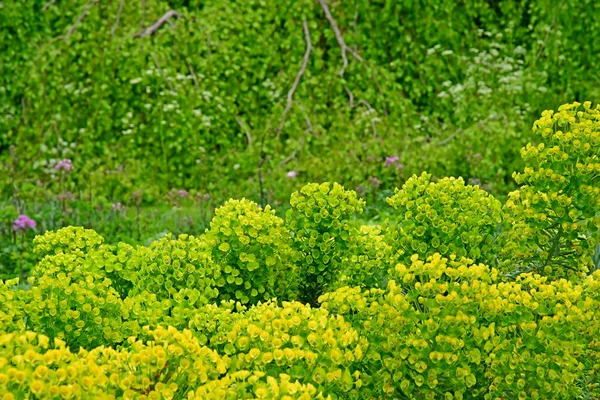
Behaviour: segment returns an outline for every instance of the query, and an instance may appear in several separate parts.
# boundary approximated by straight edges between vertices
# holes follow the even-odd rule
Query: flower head
[[[397,156],[388,156],[390,157],[386,157],[384,164],[385,168],[386,167],[396,166],[399,160],[399,157]]]
[[[376,177],[371,177],[370,176],[369,181],[372,185],[377,186],[381,184],[383,182]]]
[[[297,171],[293,170],[291,171],[290,171],[286,174],[287,178],[288,178],[292,179],[297,177],[298,173]]]
[[[33,229],[36,227],[36,223],[34,220],[27,216],[23,214],[22,214],[14,221],[13,225],[13,229],[16,231],[22,230]]]
[[[57,171],[61,171],[70,172],[73,168],[72,160],[68,159],[62,159],[64,160],[60,160],[55,166],[55,168]]]

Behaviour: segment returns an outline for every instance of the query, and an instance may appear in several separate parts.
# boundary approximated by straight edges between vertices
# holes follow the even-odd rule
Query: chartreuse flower
[[[350,240],[349,247],[343,259],[343,271],[334,286],[336,287],[349,286],[359,286],[366,288],[385,287],[387,279],[387,271],[390,265],[392,257],[392,248],[387,242],[380,226],[375,226],[363,225],[358,232],[351,235]]]
[[[222,354],[229,356],[231,360],[230,372],[260,370],[273,377],[277,377],[281,374],[288,374],[303,383],[313,385],[320,393],[356,393],[362,381],[369,379],[357,368],[368,345],[367,341],[341,317],[329,316],[327,311],[313,308],[298,302],[283,302],[281,306],[272,301],[251,307],[246,310],[238,307],[236,313],[234,303],[230,302],[219,307],[210,305],[202,308],[190,322],[190,328],[202,343]]]
[[[590,102],[585,102],[582,110],[580,103],[565,104],[556,111],[548,110],[543,112],[541,118],[534,123],[533,131],[538,138],[538,144],[529,144],[521,150],[521,154],[526,166],[522,172],[513,175],[520,188],[510,194],[505,206],[510,223],[502,237],[503,246],[502,257],[505,261],[504,268],[512,272],[516,264],[517,272],[532,271],[556,277],[579,276],[589,271],[595,246],[600,238],[600,106],[593,108]]]
[[[216,268],[222,272],[216,280],[220,300],[234,300],[246,304],[253,304],[273,298],[291,299],[296,297],[297,277],[296,269],[291,262],[292,251],[289,232],[282,219],[276,216],[274,211],[269,205],[263,209],[250,200],[230,200],[216,210],[206,237],[210,245],[210,251]]]
[[[408,264],[399,264],[388,272],[390,279],[386,289],[341,288],[320,298],[321,306],[335,315],[344,317],[369,343],[360,364],[365,374],[371,377],[370,384],[362,386],[363,396],[383,397],[438,398],[441,394],[446,398],[499,398],[511,392],[515,397],[540,398],[577,398],[582,392],[582,381],[593,391],[599,364],[597,339],[591,339],[598,330],[599,289],[597,273],[583,284],[560,281],[549,282],[539,275],[525,274],[515,282],[501,282],[498,270],[455,256],[447,258],[435,254],[424,260],[414,255]]]
[[[497,229],[503,218],[500,202],[476,186],[465,185],[463,178],[445,178],[433,183],[430,174],[424,173],[419,176],[414,176],[407,180],[400,190],[396,189],[395,194],[386,200],[398,213],[386,227],[386,238],[397,258],[408,261],[414,253],[424,258],[436,253],[446,256],[455,255],[459,257],[467,257],[479,262],[489,264],[494,262],[496,253],[494,239]]]
[[[352,219],[355,213],[361,213],[365,202],[358,198],[356,192],[344,190],[342,186],[336,183],[312,183],[305,186],[299,191],[292,194],[290,202],[292,208],[287,213],[286,223],[293,235],[293,246],[296,251],[293,259],[300,269],[300,300],[306,303],[315,304],[318,296],[334,284],[339,277],[344,267],[344,259],[352,239],[358,235],[358,227]]]

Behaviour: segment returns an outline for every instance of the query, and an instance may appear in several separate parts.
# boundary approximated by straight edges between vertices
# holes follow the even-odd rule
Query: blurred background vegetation
[[[170,232],[202,233],[214,209],[226,199],[244,197],[285,210],[291,193],[307,182],[336,181],[357,192],[370,204],[364,217],[382,215],[383,200],[412,175],[428,170],[434,181],[445,176],[459,176],[502,199],[515,187],[511,174],[521,168],[520,148],[533,139],[530,126],[542,111],[570,101],[600,98],[600,75],[593,72],[599,60],[600,44],[589,34],[600,29],[600,3],[591,1],[403,0],[209,0],[84,0],[0,0],[0,277],[26,272],[35,259],[29,249],[31,235],[70,224],[95,229],[109,240],[143,244]],[[13,221],[23,213],[36,220],[36,229],[14,230]],[[61,160],[71,160],[71,168],[60,168]]]

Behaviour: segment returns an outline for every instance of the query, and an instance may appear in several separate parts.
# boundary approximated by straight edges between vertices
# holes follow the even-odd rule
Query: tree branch
[[[244,125],[241,120],[236,114],[234,117],[236,121],[240,127],[244,132],[247,138],[248,143],[248,147],[251,148],[252,146],[252,139],[251,135],[249,131]]]
[[[111,30],[111,36],[115,36],[114,35],[119,24],[120,19],[122,11],[124,0],[120,0],[118,11],[115,20],[115,22]]]
[[[89,9],[98,3],[99,3],[99,0],[96,0],[91,2],[84,6],[84,8],[81,14],[70,28],[64,38],[65,41],[69,38],[76,29],[79,24],[83,21],[87,15]]]
[[[56,3],[56,0],[50,0],[49,2],[45,4],[42,8],[42,11],[46,11],[48,8]]]
[[[181,14],[174,10],[169,10],[162,16],[153,24],[147,28],[135,34],[134,37],[140,37],[140,38],[151,35],[154,33],[172,17],[182,18]]]
[[[302,65],[296,76],[295,80],[292,87],[288,93],[287,98],[287,104],[282,116],[282,118],[278,128],[277,129],[277,139],[279,139],[280,132],[284,126],[285,120],[292,106],[293,102],[293,96],[299,84],[301,78],[305,72],[307,68],[308,63],[310,54],[312,50],[312,45],[310,37],[310,33],[308,25],[306,20],[303,20],[303,25],[305,36],[306,46],[306,50],[303,58]]]
[[[333,17],[325,0],[318,0],[333,30],[337,40],[339,46],[340,46],[342,53],[343,66],[340,72],[340,77],[344,77],[344,72],[348,65],[348,60],[346,52],[349,52],[357,61],[362,62],[364,61],[360,55],[353,49],[346,44],[334,18]]]

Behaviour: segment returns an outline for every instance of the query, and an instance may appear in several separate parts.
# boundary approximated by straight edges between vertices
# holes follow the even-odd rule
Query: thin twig
[[[115,36],[114,35],[119,24],[120,19],[122,11],[124,0],[120,0],[118,11],[115,20],[115,22],[111,30],[111,36]]]
[[[248,143],[248,147],[251,148],[252,146],[252,139],[251,135],[249,131],[244,125],[239,117],[236,115],[237,116],[233,116],[240,127],[244,132],[247,138]]]
[[[155,65],[163,77],[170,89],[174,94],[175,90],[168,78],[168,77],[165,72],[161,67],[158,61],[153,53],[151,51],[150,56],[151,56],[153,60]]]
[[[455,137],[455,136],[453,133],[446,138],[437,143],[437,146],[443,146],[447,144],[452,141]]]
[[[260,158],[258,164],[258,175],[260,195],[260,201],[262,209],[266,206],[266,202],[263,178],[263,167],[264,163],[268,160],[268,156],[266,154],[264,150],[264,145],[267,134],[271,128],[267,128],[267,132],[262,136],[260,144]]]
[[[169,10],[162,16],[153,24],[147,28],[135,34],[134,37],[140,37],[140,38],[151,35],[154,33],[172,17],[182,18],[181,14],[174,10]]]
[[[287,104],[282,116],[282,118],[278,128],[277,129],[277,139],[279,139],[280,132],[284,125],[286,117],[290,110],[292,106],[293,102],[293,96],[299,84],[301,78],[305,72],[307,68],[308,63],[310,54],[312,50],[312,45],[310,37],[310,33],[308,25],[306,20],[303,20],[303,25],[305,36],[306,46],[306,50],[303,58],[302,65],[296,76],[295,80],[292,87],[288,93],[287,98]]]
[[[291,155],[287,157],[280,162],[280,167],[281,167],[285,166],[288,162],[295,158],[297,152],[296,148],[291,154]]]
[[[354,108],[354,98],[353,94],[348,87],[345,87],[345,89],[349,97],[349,103],[351,108]]]
[[[89,9],[93,6],[100,2],[98,1],[100,0],[95,0],[85,5],[83,11],[70,28],[64,38],[65,41],[70,37],[77,27],[83,20],[87,15]]]
[[[348,65],[348,60],[346,52],[349,52],[357,61],[362,62],[364,61],[360,55],[353,49],[346,44],[334,18],[333,17],[325,0],[318,0],[333,30],[337,40],[339,46],[340,46],[342,53],[343,66],[340,72],[340,77],[344,77],[344,72]]]
[[[42,7],[42,11],[46,11],[50,6],[55,4],[56,2],[56,0],[51,0]]]

